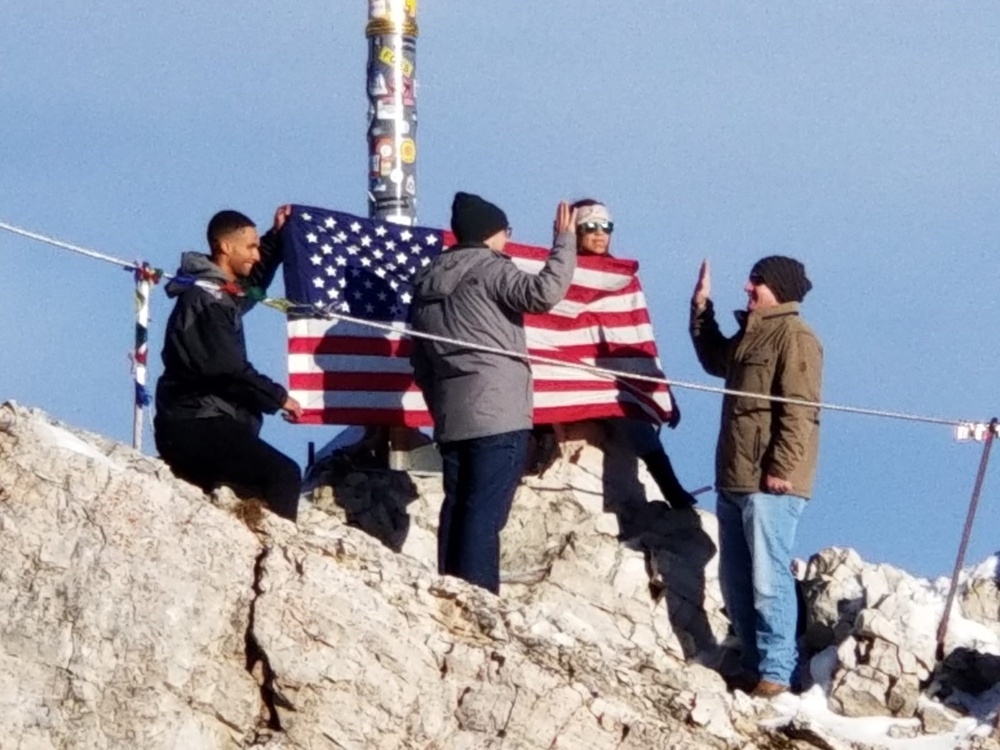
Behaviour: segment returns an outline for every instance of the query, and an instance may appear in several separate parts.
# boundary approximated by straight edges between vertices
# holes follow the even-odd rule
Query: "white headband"
[[[612,220],[609,210],[605,205],[601,204],[582,206],[577,209],[576,222],[576,226],[578,227],[587,222],[611,222]]]

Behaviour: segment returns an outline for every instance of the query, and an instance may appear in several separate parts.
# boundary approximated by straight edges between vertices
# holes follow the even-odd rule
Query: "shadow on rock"
[[[716,652],[718,644],[706,613],[706,567],[717,551],[716,545],[703,527],[701,517],[695,509],[673,510],[664,501],[648,499],[643,485],[639,478],[639,459],[621,446],[607,446],[604,455],[603,477],[605,510],[615,514],[618,520],[621,541],[631,548],[641,551],[645,554],[651,595],[655,601],[665,601],[669,619],[687,659]]]
[[[410,531],[411,519],[408,509],[409,504],[418,498],[419,493],[408,473],[400,471],[382,470],[345,470],[346,466],[340,464],[334,469],[318,473],[318,480],[312,494],[315,507],[342,519],[347,525],[357,528],[377,539],[395,552],[401,551]]]

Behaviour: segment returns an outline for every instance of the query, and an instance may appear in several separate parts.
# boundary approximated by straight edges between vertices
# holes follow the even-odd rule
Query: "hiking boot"
[[[750,696],[759,698],[770,699],[789,691],[789,686],[763,679],[757,683]]]
[[[741,691],[749,695],[754,691],[759,682],[759,677],[756,673],[747,671],[742,671],[734,675],[724,675],[724,679],[726,683],[728,690],[732,692]]]

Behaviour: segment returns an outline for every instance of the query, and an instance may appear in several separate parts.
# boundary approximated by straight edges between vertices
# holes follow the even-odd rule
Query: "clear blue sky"
[[[1000,313],[996,285],[1000,240],[1000,8],[994,3],[893,2],[645,3],[551,0],[546,3],[424,0],[420,3],[418,164],[421,223],[443,225],[455,189],[478,191],[506,208],[519,240],[545,243],[557,199],[593,196],[609,202],[618,223],[612,250],[639,259],[667,372],[675,379],[705,381],[686,334],[688,298],[702,257],[712,260],[716,303],[723,311],[745,304],[741,289],[750,265],[763,254],[782,253],[802,258],[815,285],[803,311],[826,345],[825,398],[837,402],[984,420],[999,412],[995,366]],[[203,248],[203,226],[216,209],[236,206],[267,224],[276,204],[289,201],[366,212],[365,0],[266,2],[256,0],[139,4],[119,0],[7,2],[0,38],[0,219],[172,270],[182,250]],[[131,427],[132,289],[126,272],[0,233],[1,397],[44,408],[58,418],[127,441]],[[818,487],[800,528],[799,556],[836,543],[925,575],[950,573],[980,452],[979,445],[955,443],[948,429],[828,413],[824,416]],[[679,391],[684,421],[664,439],[684,481],[694,487],[711,481],[719,398]],[[285,378],[282,316],[261,308],[248,319],[250,355],[261,370]],[[989,475],[969,558],[979,559],[999,548],[1000,464]],[[303,462],[308,441],[326,442],[334,428],[286,426],[274,418],[264,435]],[[168,304],[161,290],[155,298],[152,346],[155,376]]]

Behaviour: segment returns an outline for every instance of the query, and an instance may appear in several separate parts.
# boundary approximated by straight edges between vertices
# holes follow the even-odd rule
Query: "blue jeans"
[[[528,429],[466,440],[440,443],[443,466],[444,501],[441,510],[438,537],[438,564],[440,573],[455,576],[495,593],[499,593],[500,533],[506,524],[514,496],[525,466],[529,434]]]
[[[724,601],[736,634],[741,642],[743,668],[771,682],[790,686],[797,659],[796,629],[797,621],[797,603],[794,578],[791,572],[792,548],[799,519],[807,501],[795,496],[758,493],[738,494],[720,491],[717,506],[719,528],[720,582]]]

